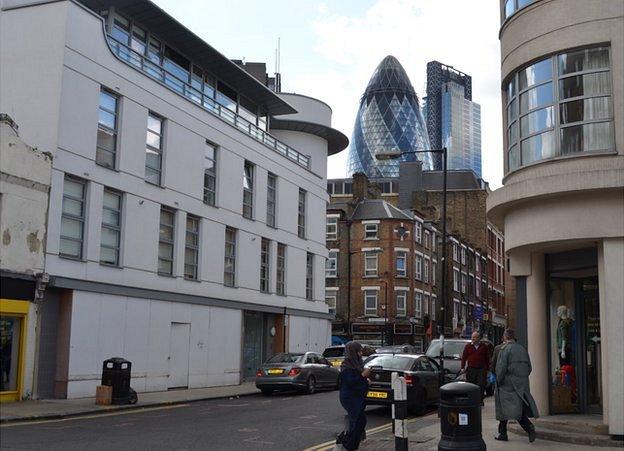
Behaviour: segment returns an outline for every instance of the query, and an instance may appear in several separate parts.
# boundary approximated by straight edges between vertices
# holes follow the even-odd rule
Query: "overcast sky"
[[[333,126],[350,138],[360,98],[376,66],[387,54],[395,55],[405,68],[420,99],[425,95],[426,63],[435,59],[473,76],[473,100],[481,105],[483,177],[495,188],[501,185],[503,166],[500,95],[499,0],[324,0],[269,0],[262,2],[251,0],[230,0],[223,2],[211,2],[203,0],[155,0],[157,4],[227,57],[252,62],[266,62],[270,74],[274,73],[277,39],[281,37],[281,57],[282,91],[310,95],[326,102],[333,108]],[[329,159],[328,177],[346,176],[346,150]]]

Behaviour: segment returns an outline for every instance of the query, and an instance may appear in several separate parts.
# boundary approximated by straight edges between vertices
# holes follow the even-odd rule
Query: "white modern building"
[[[326,167],[327,156],[344,148],[348,139],[331,127],[331,109],[321,101],[303,96],[273,92],[148,0],[68,0],[48,1],[4,0],[0,20],[0,111],[10,114],[20,126],[20,134],[27,143],[54,154],[44,266],[51,279],[43,303],[37,378],[38,397],[92,397],[100,380],[103,359],[118,356],[132,361],[132,386],[139,392],[238,384],[253,377],[261,361],[277,351],[321,350],[329,343],[331,328],[324,295]]]
[[[506,256],[516,287],[516,320],[519,338],[527,347],[532,360],[531,391],[542,414],[601,415],[605,431],[621,440],[624,433],[624,327],[624,92],[624,2],[617,0],[586,1],[582,0],[501,0],[501,76],[505,174],[502,187],[487,197],[488,218],[504,227]]]

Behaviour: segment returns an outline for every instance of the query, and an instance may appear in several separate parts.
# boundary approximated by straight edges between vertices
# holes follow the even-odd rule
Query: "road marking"
[[[251,405],[250,403],[245,403],[243,404],[219,404],[216,406],[221,407],[243,407]]]
[[[313,446],[305,449],[302,451],[327,451],[333,449],[336,443],[334,438],[334,440],[319,444]],[[365,430],[367,437],[390,429],[392,428],[392,422],[373,428]],[[409,418],[406,422],[410,423],[414,422],[418,420],[437,413],[437,409],[420,417]]]
[[[172,405],[156,407],[147,407],[113,412],[70,417],[66,418],[31,421],[26,421],[11,423],[0,424],[0,428],[6,428],[11,427],[33,425],[51,423],[74,421],[88,419],[89,419],[123,415],[136,414],[161,410],[176,409],[176,408],[189,407],[189,404],[175,404],[177,405]]]
[[[258,429],[252,428],[241,428],[243,429],[238,429],[238,432],[258,432]]]
[[[314,419],[318,417],[315,415],[308,415],[306,416],[301,416],[298,418],[303,419]]]

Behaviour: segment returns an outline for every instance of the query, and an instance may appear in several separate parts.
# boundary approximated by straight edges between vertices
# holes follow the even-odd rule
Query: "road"
[[[255,395],[232,399],[211,400],[161,408],[61,420],[15,425],[4,425],[0,430],[0,448],[8,450],[106,450],[114,449],[153,450],[274,450],[301,450],[333,439],[343,426],[344,412],[339,403],[337,390],[312,395],[278,394],[269,397]],[[368,407],[368,430],[390,422],[390,413],[388,409]]]

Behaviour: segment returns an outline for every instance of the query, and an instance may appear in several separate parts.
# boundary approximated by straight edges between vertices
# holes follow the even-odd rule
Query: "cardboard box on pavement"
[[[98,405],[111,405],[112,395],[112,386],[99,385],[96,389],[96,399],[95,403]]]

